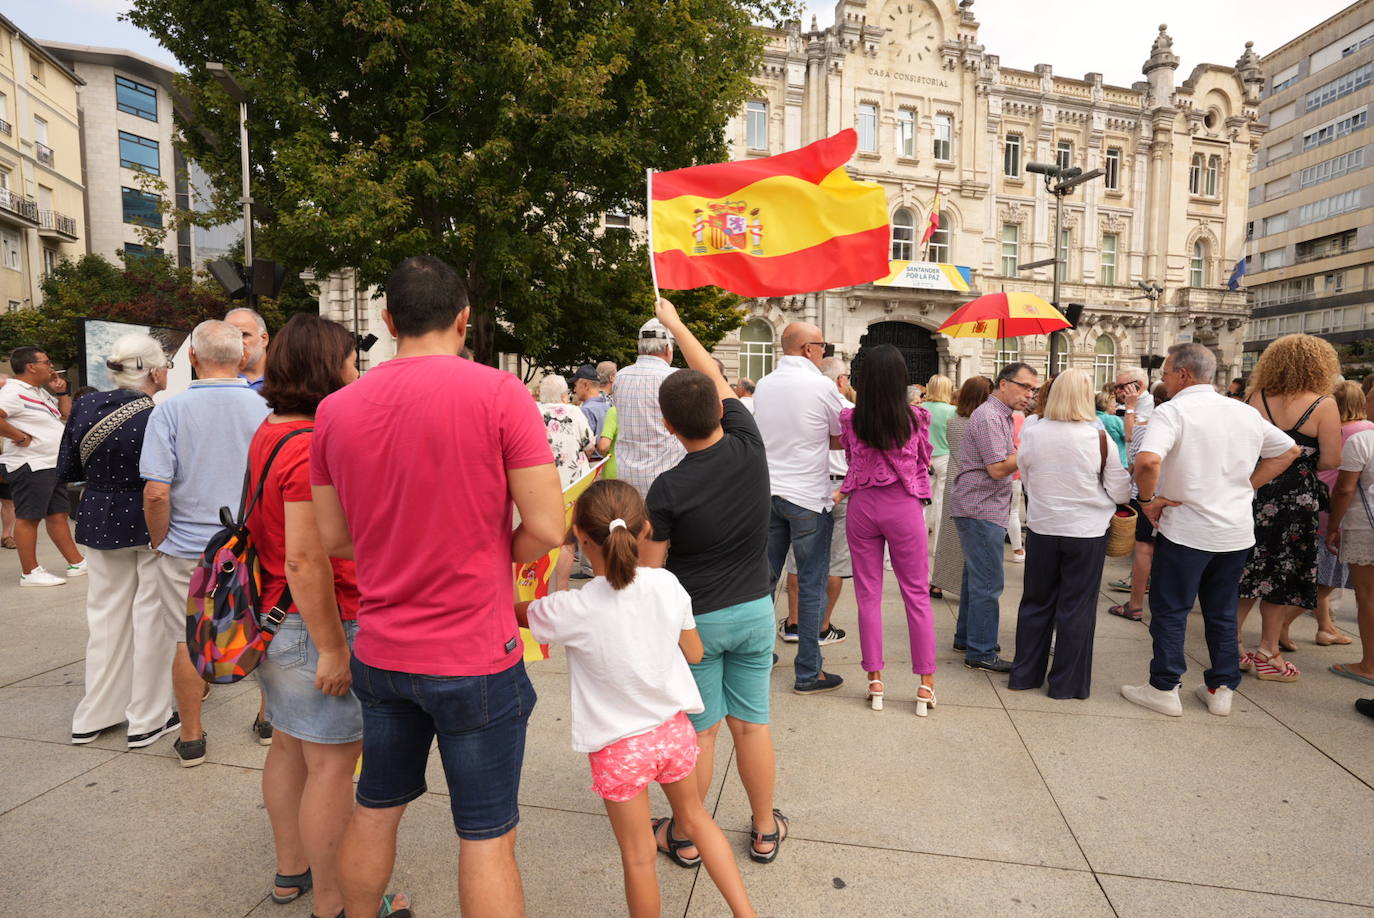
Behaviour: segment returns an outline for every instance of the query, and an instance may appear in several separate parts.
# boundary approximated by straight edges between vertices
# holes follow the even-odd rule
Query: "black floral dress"
[[[1253,508],[1256,541],[1240,583],[1240,597],[1308,609],[1315,608],[1317,596],[1317,539],[1319,510],[1325,509],[1325,490],[1317,475],[1318,442],[1315,437],[1298,432],[1325,397],[1316,400],[1287,433],[1301,449],[1301,453],[1285,471],[1255,493]]]

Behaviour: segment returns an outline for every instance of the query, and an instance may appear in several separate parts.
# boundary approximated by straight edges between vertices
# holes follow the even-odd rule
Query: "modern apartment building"
[[[1262,67],[1266,80],[1260,116],[1269,126],[1251,179],[1247,287],[1253,294],[1254,307],[1245,345],[1244,366],[1248,370],[1271,339],[1296,331],[1319,335],[1339,344],[1374,338],[1374,133],[1368,129],[1374,114],[1374,0],[1360,0],[1263,58]]]
[[[40,279],[62,258],[82,254],[85,246],[84,194],[77,94],[82,79],[4,16],[0,16],[0,309],[12,311],[41,303]]]

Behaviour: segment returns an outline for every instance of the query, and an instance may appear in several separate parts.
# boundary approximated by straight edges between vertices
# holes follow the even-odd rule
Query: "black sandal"
[[[294,888],[296,891],[288,896],[279,896],[274,889],[270,896],[274,903],[283,905],[294,901],[313,887],[313,880],[309,867],[305,872],[295,875],[284,875],[277,873],[274,878],[274,887],[281,888]]]
[[[661,817],[652,821],[656,847],[672,861],[683,868],[693,868],[700,864],[701,860],[699,853],[695,858],[685,858],[678,853],[682,849],[695,846],[691,840],[675,838],[674,833],[675,824],[672,817]],[[657,835],[659,829],[664,823],[668,824],[665,836],[667,848],[658,844]]]
[[[773,862],[776,858],[780,849],[782,841],[787,837],[788,820],[779,810],[773,809],[773,815],[778,827],[774,832],[766,834],[758,832],[751,819],[751,835],[749,855],[754,862],[765,864]],[[772,850],[765,854],[756,850],[756,844],[773,844]]]

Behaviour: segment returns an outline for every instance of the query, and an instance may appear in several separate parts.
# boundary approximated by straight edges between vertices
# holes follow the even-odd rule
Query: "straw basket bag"
[[[1123,557],[1132,553],[1134,547],[1137,516],[1137,512],[1131,507],[1118,505],[1110,521],[1108,535],[1106,555],[1110,557]],[[1107,434],[1099,429],[1099,444],[1101,452],[1101,463],[1099,471],[1099,479],[1104,474],[1107,454]]]

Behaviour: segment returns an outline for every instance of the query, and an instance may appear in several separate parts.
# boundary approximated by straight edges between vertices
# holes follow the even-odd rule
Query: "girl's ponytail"
[[[593,483],[577,501],[574,512],[574,524],[603,551],[607,581],[617,591],[633,583],[639,562],[639,541],[648,528],[647,509],[637,490],[625,482],[617,480],[603,480]]]

